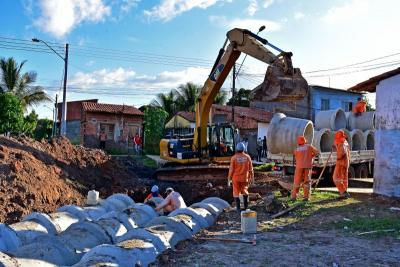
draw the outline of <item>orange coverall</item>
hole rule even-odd
[[[228,177],[232,179],[233,187],[233,197],[239,197],[240,194],[244,195],[248,195],[248,189],[249,183],[254,177],[253,167],[252,162],[250,156],[242,152],[238,152],[231,158],[229,172]]]
[[[357,102],[353,110],[353,113],[361,113],[366,112],[366,102],[362,100],[361,100]]]
[[[338,190],[341,195],[345,193],[347,191],[348,185],[348,171],[350,160],[350,152],[349,145],[345,139],[346,138],[341,138],[339,139],[335,139],[335,143],[337,154],[337,159],[336,164],[333,175],[333,181]]]
[[[312,162],[314,157],[319,153],[316,148],[309,144],[303,144],[298,147],[294,152],[295,157],[296,161],[296,166],[294,178],[293,189],[291,193],[291,198],[296,199],[299,191],[301,182],[303,182],[304,198],[308,200],[311,185],[310,182],[310,172],[312,168]]]

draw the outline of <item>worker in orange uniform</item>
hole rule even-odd
[[[356,116],[360,116],[362,113],[366,112],[366,100],[365,102],[362,98],[358,98],[358,101],[355,106],[353,110],[353,112]]]
[[[307,144],[307,139],[303,136],[299,136],[297,141],[298,145],[297,149],[293,152],[296,160],[296,166],[294,178],[293,188],[291,194],[291,200],[296,202],[298,191],[299,193],[300,185],[303,181],[304,201],[308,201],[310,197],[310,187],[311,189],[310,177],[312,166],[313,158],[320,153],[313,145]]]
[[[233,196],[235,200],[237,212],[241,212],[239,195],[241,194],[243,195],[244,209],[246,210],[248,207],[248,191],[249,183],[254,181],[254,175],[252,162],[250,157],[248,154],[244,153],[245,149],[245,145],[241,142],[236,145],[236,151],[235,155],[231,158],[228,179],[229,186],[232,181],[233,183]]]
[[[340,195],[339,198],[346,198],[351,197],[347,191],[348,185],[348,170],[350,162],[350,151],[348,142],[346,140],[346,136],[344,131],[340,130],[335,133],[334,147],[336,148],[337,155],[337,159],[333,175],[333,181],[338,190]]]

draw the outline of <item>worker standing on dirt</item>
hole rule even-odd
[[[303,183],[304,197],[304,201],[308,201],[310,197],[310,187],[311,189],[310,176],[312,167],[313,159],[320,152],[313,146],[307,143],[307,139],[303,136],[299,136],[297,142],[298,140],[298,148],[294,151],[294,155],[296,160],[296,166],[294,178],[293,188],[291,194],[291,200],[296,202],[298,192],[300,188],[300,184]]]
[[[157,197],[162,198],[162,197],[159,193],[159,189],[157,185],[153,185],[151,189],[151,193],[146,197],[145,201],[147,201],[153,198]]]
[[[165,214],[167,214],[177,209],[181,208],[185,208],[187,207],[184,200],[180,194],[173,189],[173,188],[170,187],[166,189],[166,194],[168,194],[161,204],[156,207],[156,211],[163,209]]]
[[[100,133],[99,137],[100,145],[100,149],[105,149],[106,139],[107,139],[107,135],[103,129]]]
[[[235,155],[231,158],[229,171],[228,178],[228,185],[233,181],[233,196],[235,200],[236,204],[236,208],[239,213],[241,211],[240,206],[240,202],[239,195],[241,194],[243,195],[244,209],[246,210],[248,207],[248,191],[249,183],[254,181],[254,175],[252,161],[249,155],[244,153],[245,149],[245,145],[241,142],[236,145],[236,151]]]
[[[333,175],[333,181],[338,190],[340,195],[339,198],[343,199],[350,197],[349,193],[347,192],[348,184],[348,170],[350,162],[350,151],[348,141],[347,143],[345,132],[339,129],[335,134],[334,146],[336,150],[337,154],[337,159]]]
[[[367,103],[362,98],[358,98],[358,101],[355,106],[353,110],[353,112],[356,116],[360,116],[362,113],[366,112],[366,107]]]

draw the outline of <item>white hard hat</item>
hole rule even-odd
[[[151,192],[154,193],[159,191],[159,189],[157,185],[153,185],[151,189]]]

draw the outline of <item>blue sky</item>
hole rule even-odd
[[[293,52],[294,65],[301,68],[309,83],[342,88],[347,88],[372,76],[400,66],[400,54],[348,67],[343,66],[393,54],[399,53],[400,38],[398,34],[400,0],[333,0],[329,1],[305,0],[103,0],[1,0],[0,57],[15,57],[18,61],[27,60],[24,71],[35,70],[38,74],[38,85],[43,85],[53,98],[60,88],[64,62],[54,54],[48,53],[44,45],[24,41],[36,37],[50,43],[57,51],[62,52],[62,45],[70,43],[70,61],[68,73],[68,100],[97,98],[104,103],[115,103],[139,106],[149,103],[157,93],[166,91],[188,81],[203,84],[228,30],[235,27],[247,28],[255,32],[263,24],[267,29],[261,33],[263,37],[284,50]],[[237,87],[254,88],[261,80],[267,66],[248,57],[242,73],[237,82]],[[51,117],[51,103],[35,108],[41,117]],[[341,67],[333,70],[307,73],[316,70],[336,68]],[[227,89],[232,85],[230,80],[223,85]]]

